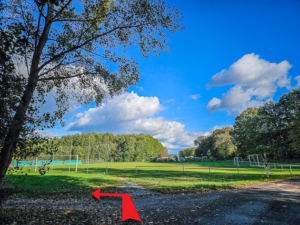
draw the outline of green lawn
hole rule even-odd
[[[89,197],[94,189],[99,188],[112,192],[116,191],[116,187],[122,185],[123,181],[118,177],[123,177],[127,180],[141,185],[147,188],[164,193],[201,192],[224,189],[242,188],[263,182],[278,180],[300,175],[300,167],[293,167],[291,172],[289,167],[283,167],[283,172],[277,164],[276,170],[272,165],[269,178],[266,177],[266,173],[265,168],[249,167],[248,163],[243,164],[238,168],[234,167],[233,162],[187,162],[179,163],[108,163],[108,174],[104,174],[106,166],[106,163],[98,164],[90,164],[87,171],[87,165],[78,165],[78,172],[75,172],[75,166],[71,166],[69,173],[69,166],[56,166],[50,169],[45,175],[41,176],[31,168],[27,173],[29,175],[7,175],[4,187],[12,187],[20,191],[16,196],[30,197],[73,198],[78,198]]]

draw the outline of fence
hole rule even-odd
[[[15,167],[20,167],[18,168],[26,167],[26,168],[30,167],[34,167],[34,171],[37,172],[38,167],[47,166],[51,167],[53,172],[54,165],[55,166],[59,166],[66,167],[70,172],[72,167],[77,173],[78,164],[82,164],[81,160],[78,160],[78,155],[56,155],[52,154],[54,155],[36,157],[35,160],[24,160],[18,161],[16,160],[11,163]]]
[[[181,166],[137,166],[136,165],[135,170],[136,175],[138,172],[138,168],[157,168],[157,171],[159,175],[161,172],[161,168],[183,168],[179,170],[183,172],[184,172],[188,170],[202,170],[205,172],[206,170],[209,174],[210,173],[217,171],[223,171],[221,172],[228,171],[235,171],[238,175],[241,172],[251,168],[243,167],[238,167],[240,166],[232,167],[213,167],[209,166],[205,167],[206,166],[201,167],[197,167]],[[274,167],[275,170],[277,170],[279,164],[282,171],[282,173],[284,169],[282,168],[286,167],[289,169],[291,174],[292,174],[293,170],[292,171],[293,167],[297,167],[300,168],[300,165],[294,165],[280,164],[270,163],[269,165]],[[263,171],[266,170],[266,175],[269,176],[269,169],[271,168],[263,168]]]
[[[82,164],[81,160],[52,160],[54,161],[48,160],[41,160],[37,161],[33,160],[35,161],[13,161],[13,164],[11,164],[15,167],[21,167],[19,166],[25,167],[29,167],[42,166],[46,164],[49,165],[53,166],[60,165],[71,165]]]
[[[288,164],[282,164],[276,163],[278,164],[274,163],[268,163],[269,166],[273,166],[273,167],[276,171],[278,168],[281,169],[282,172],[284,169],[284,167],[287,167],[288,171],[289,169],[292,174],[293,170],[293,166],[295,169],[295,167],[299,167],[300,169],[300,165]]]
[[[182,172],[185,172],[185,170],[197,169],[198,170],[208,171],[210,174],[212,171],[213,170],[236,170],[239,175],[239,169],[238,167],[234,168],[220,167],[196,167],[178,166],[146,166],[136,166],[135,168],[135,172],[137,175],[138,168],[157,168],[159,175],[161,170],[161,168],[182,168]]]

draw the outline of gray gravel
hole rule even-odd
[[[126,224],[228,224],[232,225],[237,224],[262,224],[287,225],[300,224],[300,178],[293,179],[261,185],[241,190],[229,191],[225,191],[197,194],[163,195],[137,187],[133,188],[134,184],[122,187],[120,187],[120,192],[130,193],[132,197],[143,223],[129,222]],[[38,199],[39,200],[10,200],[4,203],[3,208],[12,208],[43,209],[43,208],[59,210],[82,210],[94,215],[93,224],[125,224],[121,222],[121,199],[116,199],[104,198],[99,201],[91,199],[71,200],[67,201],[63,200],[58,201]]]

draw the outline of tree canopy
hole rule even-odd
[[[216,129],[211,135],[207,136],[201,136],[195,140],[195,144],[197,147],[195,151],[197,157],[207,156],[211,158],[220,159],[225,159],[233,156],[234,155],[235,147],[232,141],[232,137],[230,133],[231,132],[233,128],[229,127],[225,127],[221,129]]]
[[[258,108],[248,108],[240,114],[236,116],[234,126],[215,130],[212,135],[198,137],[194,142],[197,147],[196,150],[196,156],[207,156],[219,159],[225,159],[234,155],[246,158],[251,154],[259,154],[266,155],[270,158],[276,160],[283,160],[300,159],[300,153],[300,89],[295,89],[290,92],[282,96],[277,103],[270,101]]]
[[[186,148],[182,150],[179,151],[179,156],[182,157],[190,157],[194,156],[196,147],[189,147],[191,148]]]
[[[299,129],[300,121],[300,89],[294,89],[289,93],[282,96],[277,103],[270,101],[257,109],[249,108],[236,117],[232,134],[234,138],[234,142],[237,148],[237,154],[245,157],[249,154],[254,153],[261,154],[265,154],[274,159],[293,159],[300,158],[300,141],[299,143],[300,135]]]
[[[117,0],[9,0],[1,2],[0,28],[2,36],[12,37],[5,43],[1,43],[1,65],[5,65],[10,58],[14,66],[10,71],[15,73],[17,79],[8,78],[14,83],[7,90],[5,82],[1,82],[1,97],[11,92],[8,100],[10,105],[0,109],[6,111],[0,113],[7,115],[7,121],[1,122],[7,125],[5,132],[1,137],[0,168],[0,186],[17,145],[24,125],[28,125],[33,129],[40,129],[54,126],[57,120],[64,124],[63,115],[69,108],[69,101],[73,100],[78,104],[87,104],[93,100],[97,105],[106,97],[118,94],[125,90],[131,85],[135,85],[139,78],[138,63],[128,56],[128,46],[133,46],[138,48],[144,57],[148,57],[152,53],[159,55],[162,50],[168,50],[166,32],[172,33],[183,28],[179,23],[182,19],[181,13],[175,8],[160,0],[135,0],[131,1]],[[50,95],[56,100],[57,109],[52,112],[39,113],[39,109],[45,102],[45,98]],[[16,92],[14,88],[19,80],[25,81],[21,88]],[[0,76],[9,76],[9,72]]]
[[[53,138],[40,143],[40,146],[55,145],[57,149],[54,155],[78,155],[80,160],[99,160],[119,162],[148,161],[152,158],[163,157],[165,153],[165,147],[156,139],[149,135],[141,134],[136,135],[134,134],[114,135],[110,133],[103,134],[95,133],[88,133],[84,134],[79,134],[63,136],[59,138]],[[33,157],[29,154],[27,158]]]

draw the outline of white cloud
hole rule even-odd
[[[193,146],[194,140],[201,134],[197,132],[189,132],[185,131],[185,125],[179,122],[167,120],[162,117],[155,117],[155,114],[163,109],[157,97],[147,97],[139,96],[135,93],[131,92],[132,93],[125,93],[107,101],[107,103],[97,108],[91,108],[84,112],[74,123],[70,123],[67,129],[70,131],[78,131],[82,132],[89,131],[94,131],[102,133],[105,132],[111,132],[116,134],[133,133],[133,134],[144,133],[149,134],[161,141],[163,145],[170,149],[178,149]]]
[[[56,100],[59,97],[57,93],[57,89],[55,86],[50,92],[46,93],[44,99],[46,103],[40,107],[38,116],[40,116],[47,112],[49,112],[52,116],[55,111],[61,109],[65,109],[65,116],[69,116],[73,111],[79,107],[83,98],[83,95],[85,99],[87,95],[91,103],[93,100],[93,96],[97,95],[96,91],[89,87],[91,86],[85,87],[80,87],[79,77],[73,77],[68,80],[63,86],[63,90],[66,94],[68,100],[62,102],[58,108]],[[107,86],[103,82],[101,78],[95,77],[92,80],[93,85],[97,86],[102,93],[104,97],[109,96]],[[83,68],[75,68],[71,66],[63,68],[66,71],[70,71],[75,73],[78,69],[80,72]],[[38,92],[36,90],[33,96],[38,96]],[[80,114],[75,115],[80,117]]]
[[[296,87],[300,87],[300,75],[299,75],[294,78],[297,82]]]
[[[151,134],[155,138],[161,141],[163,145],[170,149],[179,148],[189,147],[194,145],[194,140],[201,134],[197,132],[189,132],[185,131],[185,125],[176,121],[170,121],[166,120],[161,117],[157,118],[153,118],[141,119],[135,121],[134,126],[135,131]]]
[[[213,133],[215,130],[224,128],[226,126],[222,126],[216,125],[210,130],[210,133]]]
[[[59,137],[62,136],[57,133],[55,133],[49,130],[36,130],[34,131],[43,137],[51,138],[54,137]]]
[[[220,106],[221,104],[221,100],[217,98],[214,98],[208,103],[207,108],[210,110],[208,111],[213,111],[217,110]]]
[[[82,113],[77,113],[76,115],[76,119],[77,118],[83,117],[84,114]]]
[[[141,91],[145,90],[143,89],[145,88],[138,86],[134,86]]]
[[[208,87],[229,85],[233,84],[235,85],[222,95],[221,99],[217,98],[214,98],[208,103],[207,108],[209,112],[213,112],[217,110],[226,110],[230,114],[240,113],[240,112],[249,107],[257,107],[263,104],[267,100],[272,99],[278,88],[284,88],[291,89],[290,79],[287,75],[291,65],[286,60],[279,63],[272,63],[260,58],[253,53],[245,55],[231,66],[228,70],[223,70],[213,76],[211,82],[207,85]]]
[[[196,99],[200,98],[201,95],[199,94],[192,94],[194,95],[189,95],[188,97],[194,100],[198,100]]]
[[[212,81],[208,85],[208,87],[217,86],[222,86],[230,84],[240,84],[246,87],[254,87],[272,83],[276,81],[281,79],[285,79],[288,71],[292,66],[285,60],[277,64],[275,63],[271,63],[263,59],[260,59],[259,56],[252,53],[245,55],[240,59],[232,65],[230,66],[229,70],[223,70],[212,77]]]

